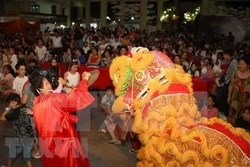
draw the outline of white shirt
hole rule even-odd
[[[53,44],[54,48],[61,48],[62,46],[61,37],[60,36],[56,37],[54,36],[49,37],[52,39]]]
[[[18,61],[17,57],[14,53],[11,57],[11,62],[13,63],[10,64],[15,72],[16,72],[16,68],[15,67]]]
[[[90,49],[90,47],[88,46],[86,47],[82,47],[82,48],[84,52],[84,54],[87,54]]]
[[[115,100],[115,96],[113,94],[109,96],[106,94],[102,97],[101,103],[106,105],[110,105],[111,106],[114,102]]]
[[[41,49],[39,46],[36,46],[35,48],[35,52],[37,55],[39,61],[43,60],[44,61],[46,53],[47,53],[47,48],[44,46],[43,45]]]
[[[66,85],[69,86],[75,86],[79,83],[80,79],[80,75],[77,71],[75,74],[71,74],[70,72],[66,72],[65,76],[66,74],[66,83],[67,81]],[[65,88],[64,86],[64,90],[68,93],[73,89],[66,87]]]
[[[22,98],[22,92],[24,84],[28,81],[28,77],[26,76],[25,76],[22,78],[21,78],[17,76],[13,81],[13,89],[17,91],[15,92],[18,93]]]

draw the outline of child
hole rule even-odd
[[[110,114],[112,113],[111,109],[113,104],[115,100],[115,98],[114,94],[112,90],[112,87],[108,86],[107,86],[106,90],[106,94],[102,97],[101,103],[100,105],[102,109],[103,109],[106,114]]]
[[[78,87],[78,86],[80,82],[80,74],[76,71],[78,71],[78,65],[77,61],[72,61],[69,66],[69,71],[64,74],[64,79],[66,82],[65,86],[64,87],[64,91],[68,93],[71,92],[72,89],[76,87]]]
[[[219,113],[217,107],[217,100],[216,96],[211,94],[211,95],[208,96],[207,101],[207,105],[203,106],[201,110],[201,113],[202,117],[212,118],[213,117],[219,117]]]
[[[242,117],[237,118],[235,122],[235,127],[238,127],[243,128],[247,131],[250,132],[250,106],[247,107],[243,110]]]
[[[202,78],[207,81],[211,81],[215,80],[215,73],[213,69],[213,65],[210,61],[207,65],[207,72],[205,73],[204,74]]]
[[[15,67],[18,61],[17,57],[15,53],[14,48],[12,45],[10,48],[9,46],[9,50],[8,61],[10,65],[11,65],[14,70],[15,70]]]
[[[8,96],[8,99],[9,107],[6,107],[6,108],[0,119],[1,121],[5,121],[12,122],[16,135],[16,136],[19,140],[20,145],[16,145],[16,150],[9,148],[8,163],[8,167],[11,167],[12,163],[12,160],[16,158],[19,154],[23,152],[23,156],[25,161],[26,161],[28,167],[32,167],[31,160],[32,159],[31,152],[33,144],[33,135],[34,135],[32,127],[30,123],[30,116],[26,114],[26,110],[24,106],[21,105],[21,99],[19,95],[15,93],[13,93]],[[14,157],[13,153],[15,153]]]
[[[24,84],[28,81],[28,77],[26,75],[25,77],[26,69],[26,68],[24,64],[22,64],[18,63],[16,66],[16,71],[18,75],[17,76],[14,80],[13,83],[13,93],[17,93],[18,94],[22,97],[22,92]]]
[[[190,69],[189,67],[188,73],[191,74],[192,77],[199,77],[200,73],[199,75],[199,72],[196,67],[196,64],[193,63],[191,67]]]

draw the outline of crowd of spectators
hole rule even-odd
[[[131,56],[129,52],[132,47],[140,46],[149,48],[149,50],[158,50],[167,54],[176,64],[180,64],[184,70],[194,77],[199,77],[208,82],[213,83],[213,88],[207,91],[221,99],[218,105],[218,110],[227,116],[233,125],[237,118],[242,116],[242,111],[249,105],[250,89],[250,71],[249,67],[250,51],[250,41],[247,36],[241,41],[236,43],[234,35],[231,31],[227,34],[221,34],[215,33],[211,35],[206,33],[192,34],[185,30],[177,32],[157,31],[154,32],[140,31],[132,27],[128,29],[120,25],[115,28],[90,29],[86,29],[76,24],[70,29],[60,29],[50,30],[47,28],[44,32],[39,31],[31,35],[33,39],[25,39],[21,33],[9,34],[2,32],[0,34],[0,61],[2,74],[0,83],[1,89],[1,97],[7,95],[9,89],[13,89],[13,84],[11,83],[14,79],[16,70],[16,65],[21,62],[25,64],[27,69],[30,66],[38,66],[51,60],[55,61],[55,67],[57,63],[63,63],[69,65],[69,71],[66,76],[57,69],[58,75],[64,76],[64,78],[76,76],[74,80],[75,84],[71,85],[69,89],[78,84],[77,65],[83,65],[103,67],[108,67],[116,56],[126,55]]]

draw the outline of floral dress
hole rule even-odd
[[[250,99],[250,74],[247,78],[243,79],[239,77],[237,73],[235,73],[234,78],[235,81],[233,87],[231,99],[230,108],[229,112],[228,121],[234,124],[235,120],[242,115],[242,111],[244,110],[247,105],[249,105]]]

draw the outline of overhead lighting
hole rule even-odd
[[[131,20],[134,20],[134,17],[131,17]]]
[[[72,22],[73,27],[75,24],[75,22]]]
[[[65,25],[60,25],[60,26],[63,30],[65,27]]]

